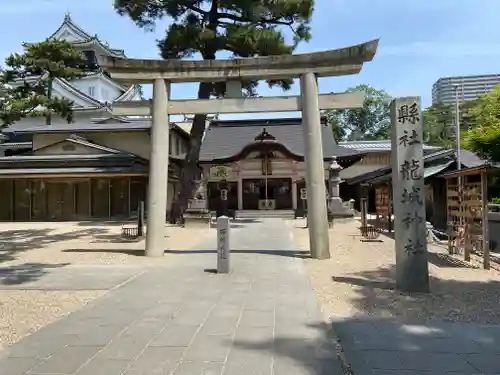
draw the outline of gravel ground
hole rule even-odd
[[[163,266],[172,260],[172,254],[167,254],[162,259],[142,257],[145,245],[144,240],[136,242],[124,241],[121,237],[121,226],[111,223],[93,224],[83,223],[0,223],[0,267],[5,267],[29,263],[42,265],[61,264],[88,265],[116,265],[125,264]],[[107,291],[56,291],[0,290],[0,350],[45,326],[81,308],[90,301],[103,295]],[[190,249],[214,231],[209,229],[186,229],[178,227],[166,227],[167,249],[172,251]]]
[[[330,232],[331,259],[326,261],[306,259],[305,264],[313,285],[327,315],[336,318],[351,318],[371,316],[388,318],[393,317],[409,322],[432,320],[440,320],[494,324],[500,323],[500,275],[496,270],[488,271],[472,267],[448,257],[443,249],[434,247],[429,249],[429,266],[432,293],[424,295],[405,295],[394,290],[394,274],[395,268],[394,243],[392,239],[382,235],[383,242],[361,242],[359,235],[359,222],[354,220],[336,223]],[[305,250],[309,248],[307,229],[304,229],[304,221],[293,221],[295,242],[299,249]]]
[[[20,340],[25,336],[29,335],[43,327],[79,309],[92,300],[103,295],[106,291],[80,291],[76,292],[58,291],[0,291],[0,350]]]
[[[56,264],[60,263],[101,265],[120,264],[151,265],[166,265],[171,258],[168,253],[163,259],[142,257],[145,246],[145,241],[126,241],[121,238],[121,225],[82,225],[78,223],[0,223],[0,266],[6,266],[27,263]],[[207,228],[186,229],[179,227],[166,227],[165,232],[167,239],[167,250],[173,251],[189,249],[199,243],[215,230]]]

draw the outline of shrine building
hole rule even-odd
[[[53,95],[73,101],[74,122],[69,124],[59,116],[52,116],[51,125],[45,125],[45,118],[28,117],[0,131],[0,221],[91,220],[126,219],[135,215],[139,202],[146,199],[149,171],[150,139],[151,118],[147,117],[130,117],[116,116],[113,112],[113,105],[122,101],[142,99],[140,85],[123,85],[111,79],[107,73],[97,65],[96,55],[124,57],[124,50],[112,48],[98,37],[82,29],[67,13],[61,24],[49,38],[69,41],[87,57],[89,65],[95,68],[76,80],[55,79],[53,83]],[[170,123],[170,144],[169,175],[167,211],[170,209],[171,201],[177,192],[181,166],[189,141],[189,128]],[[164,126],[169,126],[166,118]]]
[[[304,137],[301,117],[272,119],[212,121],[206,132],[200,151],[200,164],[205,180],[209,210],[217,211],[221,202],[221,189],[227,189],[227,204],[229,210],[269,210],[296,211],[301,205],[300,190],[305,188],[306,166],[304,160]],[[363,154],[355,150],[339,146],[334,138],[331,126],[327,123],[326,118],[321,118],[322,143],[324,158],[325,181],[327,185],[329,177],[329,167],[334,157],[341,166],[346,167],[361,159]]]

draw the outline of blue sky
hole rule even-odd
[[[345,47],[380,37],[379,50],[373,62],[366,64],[360,75],[320,79],[321,92],[338,92],[359,84],[368,84],[378,89],[383,89],[393,96],[421,95],[424,105],[430,104],[432,83],[441,76],[494,73],[500,72],[500,29],[498,25],[500,18],[500,0],[316,0],[316,7],[312,24],[313,40],[300,46],[297,52],[308,52]],[[20,51],[21,43],[40,41],[55,31],[60,24],[66,11],[70,11],[74,21],[91,34],[97,34],[115,48],[123,48],[129,57],[148,58],[159,57],[155,40],[162,37],[165,29],[166,21],[159,24],[154,32],[147,32],[135,26],[128,18],[117,15],[112,6],[113,0],[0,0],[0,33],[3,37],[0,46],[0,57],[2,61],[9,53]],[[172,94],[174,98],[195,98],[197,84],[173,85]],[[260,95],[269,96],[283,94],[279,89],[268,89],[266,85],[261,85]],[[290,94],[298,94],[297,84]]]

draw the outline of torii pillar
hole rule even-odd
[[[163,257],[165,249],[165,229],[168,183],[169,147],[169,133],[170,129],[168,109],[169,89],[169,84],[163,79],[155,79],[153,83],[152,122],[150,141],[150,146],[149,177],[147,207],[147,218],[146,245],[145,252],[147,257]]]
[[[152,116],[150,167],[146,248],[146,256],[162,256],[165,248],[165,226],[167,205],[169,115],[188,114],[277,112],[302,111],[303,119],[308,206],[310,247],[312,257],[318,259],[330,258],[329,249],[324,157],[322,148],[320,110],[358,108],[363,105],[364,93],[351,93],[318,95],[317,77],[346,75],[359,73],[364,63],[372,60],[377,50],[378,40],[341,49],[297,55],[285,55],[250,58],[206,61],[160,60],[146,60],[98,56],[98,63],[116,80],[124,84],[154,83],[153,101],[127,101],[114,103],[113,109],[114,115],[129,116]],[[238,98],[236,82],[248,80],[276,80],[300,77],[301,97]],[[228,87],[231,98],[207,100],[168,100],[167,83],[196,82],[230,82]]]
[[[312,257],[316,259],[330,259],[327,213],[324,163],[318,94],[317,76],[313,73],[307,73],[300,76],[300,83],[302,110],[302,116],[305,150],[306,176],[306,185],[308,201],[308,211],[307,216],[309,232],[309,240]]]

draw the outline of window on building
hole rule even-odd
[[[88,95],[94,97],[95,95],[95,87],[93,86],[89,86],[88,89]]]
[[[101,93],[102,99],[103,101],[107,101],[108,99],[108,90],[104,89],[101,89]]]

